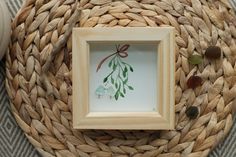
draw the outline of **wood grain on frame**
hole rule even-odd
[[[142,129],[155,130],[174,129],[174,107],[175,103],[174,99],[175,79],[174,80],[175,73],[174,33],[174,27],[159,27],[141,28],[137,28],[74,28],[72,36],[72,55],[73,89],[73,127],[77,129]],[[111,42],[113,41],[146,42],[156,42],[158,47],[157,51],[158,55],[157,72],[159,77],[157,80],[158,97],[157,105],[158,111],[148,112],[89,112],[89,54],[90,56],[89,47],[89,42]]]

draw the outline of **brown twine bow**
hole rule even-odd
[[[115,55],[117,55],[121,57],[122,58],[126,58],[128,55],[127,51],[126,51],[129,47],[131,45],[127,44],[124,44],[126,45],[120,46],[121,45],[116,46],[116,52],[110,55],[109,55],[100,61],[97,67],[96,73],[97,71],[98,73],[98,71],[101,67],[104,62],[109,58]]]

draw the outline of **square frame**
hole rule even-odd
[[[72,69],[73,91],[73,127],[76,129],[124,129],[133,130],[131,129],[140,130],[159,130],[174,129],[174,118],[175,114],[174,109],[175,101],[174,97],[175,79],[174,80],[175,70],[174,29],[173,27],[155,27],[115,28],[74,28],[72,35]],[[158,47],[157,54],[158,52],[157,70],[159,78],[157,81],[158,96],[157,105],[158,111],[146,112],[90,112],[89,107],[89,67],[90,53],[89,42],[110,42],[112,41],[117,41],[124,42],[122,41],[135,42],[156,42]]]

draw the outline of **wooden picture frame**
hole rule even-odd
[[[73,89],[73,127],[76,129],[124,129],[155,130],[174,129],[174,116],[175,114],[174,109],[175,101],[174,97],[175,81],[174,77],[175,75],[175,64],[174,41],[175,43],[174,34],[174,27],[145,27],[141,28],[137,27],[135,28],[74,28],[72,35],[72,67]],[[157,61],[157,70],[158,74],[157,85],[157,111],[145,112],[93,112],[90,110],[89,97],[89,87],[90,49],[90,43],[108,43],[113,41],[137,43],[142,42],[151,42],[156,43],[158,56]]]

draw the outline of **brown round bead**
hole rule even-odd
[[[209,46],[206,50],[205,54],[206,58],[211,59],[219,59],[221,56],[221,48],[217,46]]]
[[[185,112],[185,113],[187,116],[188,117],[191,119],[193,119],[197,118],[197,117],[199,113],[198,107],[194,106],[190,106]]]
[[[201,86],[202,82],[202,78],[198,76],[192,76],[187,80],[187,84],[188,88],[192,88],[193,89],[199,86]]]

